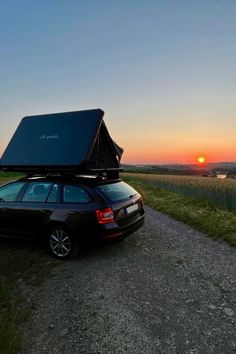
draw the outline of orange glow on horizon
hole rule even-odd
[[[155,152],[144,148],[141,150],[139,146],[136,150],[132,149],[125,149],[124,155],[122,156],[121,163],[128,164],[152,165],[171,164],[197,164],[200,166],[204,166],[209,163],[230,162],[236,162],[236,151],[210,150],[204,153],[204,155],[199,153],[197,154],[192,151],[187,152],[182,150],[171,152],[162,150]]]

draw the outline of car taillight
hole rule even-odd
[[[97,210],[96,213],[98,220],[99,224],[105,224],[114,222],[114,214],[112,209],[110,208],[105,208],[107,209]]]

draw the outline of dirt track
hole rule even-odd
[[[33,300],[36,308],[26,327],[22,350],[23,354],[60,353],[84,353],[88,354],[99,353],[166,353],[200,353],[236,353],[236,250],[223,243],[216,242],[181,223],[175,221],[149,208],[146,208],[146,224],[141,230],[121,243],[85,251],[74,260],[62,263],[52,271],[51,275]]]

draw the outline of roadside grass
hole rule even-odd
[[[18,352],[21,342],[21,331],[22,323],[27,317],[30,311],[30,303],[26,303],[27,299],[24,297],[25,289],[27,291],[40,284],[45,278],[54,263],[52,259],[46,256],[42,250],[40,250],[38,244],[32,244],[28,242],[10,241],[1,240],[0,257],[0,350],[1,354],[12,354]],[[30,292],[26,295],[30,297]]]
[[[136,176],[125,174],[121,175],[125,181],[134,187],[142,196],[146,204],[159,211],[167,214],[174,218],[187,224],[198,230],[203,232],[215,239],[223,240],[232,246],[236,246],[236,214],[235,214],[217,206],[213,203],[195,198],[178,194],[164,189],[158,188],[143,181]]]
[[[18,352],[21,342],[21,334],[22,324],[30,313],[31,307],[31,302],[26,300],[30,298],[32,287],[39,285],[43,281],[50,270],[56,263],[52,258],[46,255],[37,242],[31,242],[11,240],[12,241],[0,239],[0,354],[13,354]],[[19,174],[12,174],[0,173],[0,184],[19,178]]]

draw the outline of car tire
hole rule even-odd
[[[61,260],[65,260],[70,258],[78,253],[78,247],[73,237],[71,232],[65,228],[61,226],[57,226],[50,229],[48,233],[48,247],[51,254],[56,258]]]

